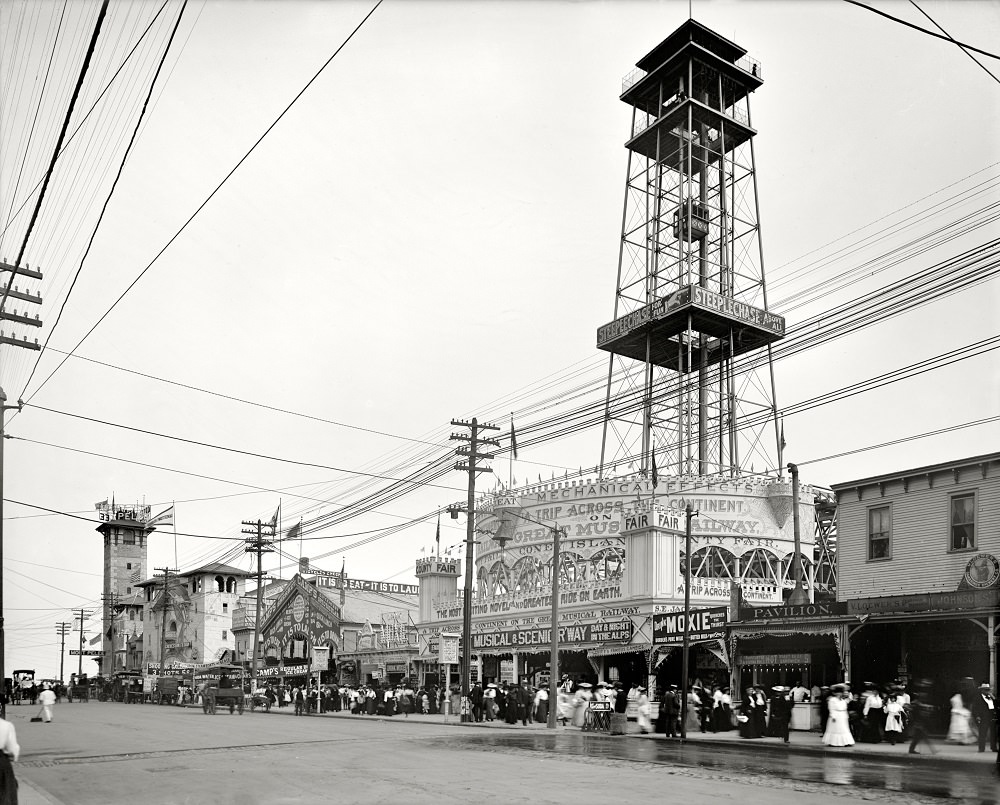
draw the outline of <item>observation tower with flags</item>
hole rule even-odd
[[[772,365],[772,344],[784,336],[785,320],[769,309],[764,274],[750,97],[763,82],[761,65],[743,48],[690,18],[645,56],[624,79],[621,100],[631,107],[631,125],[626,143],[628,163],[613,319],[597,330],[597,347],[610,353],[599,475],[623,461],[650,470],[655,449],[660,474],[737,476],[752,471],[782,470],[782,448]]]

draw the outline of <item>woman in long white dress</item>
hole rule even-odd
[[[851,734],[848,721],[847,702],[845,697],[846,689],[841,685],[836,685],[831,689],[835,692],[828,698],[827,703],[829,714],[826,731],[822,738],[822,743],[827,746],[838,747],[852,746],[855,742]]]
[[[637,701],[638,708],[637,721],[640,730],[643,734],[647,734],[652,731],[651,712],[651,704],[645,687],[640,686]]]
[[[965,745],[969,745],[976,742],[977,738],[971,726],[971,711],[965,707],[961,693],[956,692],[950,699],[951,709],[951,718],[947,737],[947,741]]]

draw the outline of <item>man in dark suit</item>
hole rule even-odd
[[[788,688],[781,686],[773,686],[770,702],[770,713],[769,734],[782,739],[785,744],[789,743],[789,734],[791,710],[794,704],[790,697]]]
[[[470,698],[473,720],[481,723],[483,714],[483,690],[477,680],[470,692]]]
[[[675,737],[679,732],[679,724],[680,704],[676,685],[669,685],[661,700],[657,732],[664,733],[670,737]]]
[[[992,695],[989,683],[984,681],[973,697],[971,708],[973,718],[978,726],[979,742],[978,746],[979,752],[984,752],[987,736],[989,734],[990,747],[992,752],[997,752],[997,724],[998,716],[997,703]]]

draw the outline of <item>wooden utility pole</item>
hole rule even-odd
[[[169,577],[171,572],[176,573],[178,569],[165,567],[153,569],[163,573],[162,582],[162,597],[160,607],[162,613],[161,620],[161,628],[159,652],[159,672],[158,676],[163,676],[165,671],[166,663],[166,631],[167,615],[169,608]]]
[[[76,614],[75,619],[79,621],[79,643],[80,655],[78,658],[78,676],[82,675],[82,656],[84,641],[84,621],[92,614],[81,608],[81,609],[72,611]],[[103,634],[102,639],[105,637]]]
[[[449,439],[469,442],[467,446],[461,446],[456,449],[456,454],[464,459],[457,462],[454,469],[468,472],[467,519],[467,532],[465,556],[465,587],[463,593],[463,629],[461,659],[462,707],[461,721],[471,720],[469,701],[471,685],[471,616],[475,521],[475,481],[478,472],[492,472],[491,468],[480,465],[477,461],[494,459],[494,455],[479,452],[479,448],[484,445],[499,448],[499,441],[478,435],[484,430],[498,431],[499,427],[489,424],[482,424],[475,417],[470,422],[452,419],[451,426],[469,428],[469,434],[452,433]]]
[[[65,682],[64,675],[65,641],[66,636],[69,632],[71,628],[71,624],[66,622],[61,622],[56,624],[56,633],[61,637],[60,658],[60,667],[59,678],[60,682]]]
[[[242,525],[248,527],[242,529],[242,533],[247,534],[245,553],[255,553],[257,561],[256,588],[256,601],[253,642],[251,648],[251,694],[257,689],[257,657],[260,638],[261,614],[263,599],[263,584],[262,553],[273,552],[272,541],[266,537],[274,538],[277,527],[277,512],[275,517],[270,523],[265,523],[259,519],[255,521],[242,521]]]
[[[115,657],[116,653],[115,638],[115,606],[118,602],[118,593],[102,594],[102,601],[107,610],[108,616],[107,620],[110,625],[108,638],[109,640],[110,650],[107,652],[109,659],[106,670],[102,665],[102,673],[109,675],[113,675],[115,671]]]

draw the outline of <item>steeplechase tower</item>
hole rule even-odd
[[[632,121],[626,145],[628,163],[613,320],[597,330],[597,347],[610,353],[600,471],[612,471],[617,463],[636,463],[646,470],[655,461],[659,473],[698,476],[721,474],[731,477],[783,467],[772,363],[772,345],[785,334],[785,319],[769,310],[764,273],[749,96],[763,83],[761,66],[743,48],[692,19],[687,21],[638,62],[636,69],[624,79],[621,99],[632,108]]]

